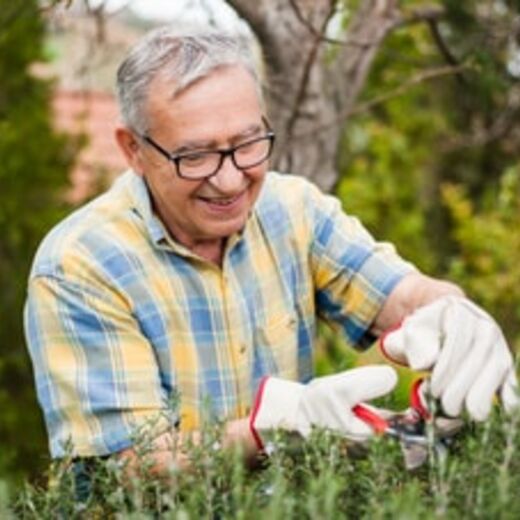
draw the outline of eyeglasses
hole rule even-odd
[[[177,174],[181,178],[189,180],[202,180],[213,176],[220,170],[226,157],[230,156],[233,163],[237,169],[244,170],[254,167],[266,161],[271,154],[275,138],[275,134],[270,128],[266,120],[264,120],[267,130],[265,135],[241,143],[230,148],[204,151],[205,150],[174,154],[169,152],[156,142],[147,134],[140,137],[149,144],[169,161],[175,165]]]

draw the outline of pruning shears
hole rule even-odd
[[[363,404],[359,404],[353,408],[355,414],[373,428],[377,434],[389,436],[398,440],[402,450],[406,469],[412,470],[424,465],[432,449],[440,456],[444,455],[454,436],[463,427],[462,419],[448,417],[438,414],[432,415],[427,407],[425,396],[428,381],[419,378],[412,386],[410,396],[410,406],[405,411],[397,412],[383,411],[379,409],[375,409]]]

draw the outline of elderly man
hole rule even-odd
[[[247,457],[262,448],[272,431],[281,428],[307,436],[313,426],[329,428],[350,439],[366,439],[373,430],[351,411],[357,404],[389,393],[397,380],[391,366],[369,366],[313,380],[312,361],[317,319],[322,318],[342,331],[350,344],[362,348],[389,329],[384,350],[391,359],[431,373],[430,390],[452,417],[466,410],[475,420],[485,420],[497,391],[508,410],[518,405],[513,360],[500,330],[491,317],[465,298],[458,286],[423,275],[398,256],[391,245],[376,242],[356,219],[343,213],[338,202],[301,178],[268,171],[268,162],[275,140],[264,106],[255,55],[248,39],[224,33],[197,31],[181,34],[165,27],[148,35],[132,49],[118,70],[118,95],[123,123],[115,137],[130,166],[111,189],[60,223],[44,240],[36,256],[30,278],[25,317],[27,339],[34,366],[37,390],[48,430],[52,457],[62,457],[68,444],[76,458],[120,453],[135,461],[135,433],[146,424],[152,434],[155,468],[160,472],[182,461],[182,453],[169,449],[188,432],[195,435],[207,419],[225,421],[223,444],[241,445]]]

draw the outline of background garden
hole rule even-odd
[[[346,211],[358,216],[376,237],[395,243],[401,254],[432,275],[448,278],[461,284],[469,294],[497,318],[515,352],[520,348],[520,49],[520,2],[512,0],[440,0],[435,4],[412,0],[393,1],[331,0],[314,2],[282,0],[270,2],[306,41],[292,41],[302,58],[289,75],[292,111],[273,110],[275,129],[289,136],[275,166],[298,165],[297,155],[312,149],[301,135],[326,136],[320,146],[328,156],[314,159],[324,171],[302,172],[340,197]],[[34,393],[32,373],[22,334],[22,313],[27,275],[36,246],[48,229],[80,202],[70,196],[71,174],[90,138],[86,133],[70,135],[56,129],[53,100],[60,81],[47,68],[65,52],[51,30],[53,15],[72,16],[76,4],[81,4],[103,47],[110,36],[110,18],[116,16],[101,2],[0,0],[0,497],[0,516],[61,517],[90,514],[197,517],[330,517],[345,515],[390,518],[443,517],[520,518],[520,432],[517,418],[504,418],[498,410],[488,424],[467,426],[445,460],[431,452],[429,464],[412,474],[404,470],[398,446],[382,438],[360,458],[347,458],[343,442],[318,432],[315,441],[295,452],[291,446],[281,450],[263,472],[249,472],[232,457],[194,447],[196,466],[192,474],[176,476],[176,485],[167,491],[151,478],[130,491],[121,486],[121,468],[112,460],[100,465],[96,500],[84,510],[74,504],[70,478],[62,463],[52,468],[50,480],[44,427]],[[276,78],[292,59],[274,53],[281,40],[264,9],[270,1],[245,2],[227,1],[271,46],[266,54]],[[377,357],[372,351],[359,357],[328,330],[319,339],[317,370],[323,375]],[[218,19],[218,2],[187,1],[184,10],[205,9],[212,20]],[[118,171],[96,171],[94,186],[81,201],[94,196]],[[321,106],[311,93],[334,72],[336,91],[323,89]],[[403,384],[394,398],[394,406],[403,407],[410,373],[403,373]],[[214,433],[208,430],[206,447],[213,445]],[[142,30],[153,23],[133,20]],[[368,24],[383,12],[375,29]],[[335,108],[326,104],[341,95]]]

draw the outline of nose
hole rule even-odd
[[[231,195],[238,192],[243,188],[244,182],[244,175],[243,171],[236,167],[230,155],[229,155],[224,158],[223,163],[217,173],[208,179],[209,183],[219,190],[219,192]]]

